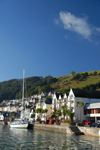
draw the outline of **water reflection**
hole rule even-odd
[[[32,150],[36,149],[36,150],[40,149],[55,150],[66,150],[64,149],[71,150],[99,150],[100,148],[100,138],[87,136],[81,135],[83,136],[73,136],[59,133],[43,131],[41,130],[36,130],[18,129],[12,129],[8,127],[10,126],[4,126],[0,125],[0,149],[9,150]]]

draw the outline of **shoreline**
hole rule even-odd
[[[73,135],[84,135],[96,137],[100,137],[100,128],[88,127],[81,126],[77,126],[69,125],[70,126],[66,125],[67,126],[61,125],[56,125],[52,124],[54,125],[44,124],[34,124],[33,130],[34,129],[44,130],[48,131],[61,133]]]
[[[100,128],[90,127],[78,126],[67,124],[56,125],[54,124],[38,124],[34,123],[33,129],[43,130],[48,131],[61,133],[73,135],[85,135],[89,136],[98,137],[100,138]],[[5,125],[5,122],[4,121],[0,121],[1,126],[2,125]],[[9,122],[8,125],[9,127]]]

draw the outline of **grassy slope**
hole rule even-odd
[[[87,85],[94,84],[98,82],[100,82],[100,75],[93,76],[92,74],[92,76],[88,76],[87,80],[81,81],[77,81],[73,80],[75,81],[70,81],[70,80],[72,77],[72,75],[67,75],[63,76],[56,77],[58,80],[59,81],[51,86],[53,87],[58,87],[56,88],[60,90],[64,89],[75,88],[79,88],[83,87]],[[89,73],[88,71],[88,75],[90,75],[91,72],[93,75],[94,71],[90,71]],[[97,73],[100,73],[100,71],[97,71]],[[80,72],[83,73],[85,72]]]

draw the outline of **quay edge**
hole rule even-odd
[[[56,125],[42,124],[34,124],[34,128],[33,126],[34,129],[43,130],[54,132],[63,133],[73,135],[84,135],[96,137],[100,137],[100,128],[89,127],[79,126],[66,126],[62,125],[64,126],[60,125]]]
[[[99,137],[100,137],[100,128],[88,127],[81,126],[77,126],[69,125],[70,126],[66,125],[56,125],[42,124],[37,124],[35,123],[33,127],[33,129],[45,130],[48,131],[62,133],[73,135],[83,135],[83,134],[88,136]],[[4,121],[0,121],[0,124],[3,125],[5,124]],[[9,121],[8,124],[9,126]]]
[[[3,125],[5,124],[4,121],[0,121],[0,124]]]
[[[83,135],[84,133],[79,130],[77,126],[66,126],[62,125],[64,126],[60,125],[56,125],[42,124],[34,124],[34,129],[44,130],[49,131],[55,132],[68,134],[73,135]]]

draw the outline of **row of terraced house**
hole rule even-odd
[[[26,118],[30,118],[31,114],[34,113],[35,113],[35,119],[36,121],[38,117],[42,119],[40,120],[45,120],[45,117],[53,113],[54,109],[63,111],[62,110],[62,106],[66,104],[67,108],[73,112],[74,112],[74,120],[80,120],[81,122],[85,120],[89,120],[93,122],[95,122],[98,120],[100,120],[100,91],[93,91],[78,89],[70,89],[70,92],[68,93],[63,94],[59,93],[51,93],[51,92],[47,95],[51,97],[52,98],[45,98],[46,95],[47,97],[46,93],[41,93],[41,95],[35,95],[30,98],[26,99],[24,105],[24,111]],[[0,116],[2,115],[2,112],[12,112],[19,113],[19,111],[21,116],[22,105],[20,100],[11,100],[4,106],[0,107],[0,111],[1,115]],[[36,109],[38,108],[47,109],[48,111],[44,113],[40,114],[41,113],[36,113]],[[77,102],[81,102],[82,100],[84,104],[85,105],[80,108],[80,105],[77,106]],[[63,113],[59,118],[59,119],[64,118]],[[65,119],[69,118],[68,117],[66,113]]]
[[[81,122],[85,120],[89,120],[93,122],[97,122],[95,121],[100,120],[100,91],[92,91],[80,89],[70,89],[70,91],[67,95],[66,93],[63,95],[59,93],[54,93],[52,97],[52,100],[42,101],[41,99],[36,105],[36,109],[39,108],[47,109],[50,110],[46,113],[42,114],[36,113],[35,118],[36,120],[39,116],[42,120],[45,120],[46,115],[53,114],[51,113],[55,110],[54,109],[63,111],[61,110],[62,106],[66,104],[67,108],[68,109],[72,111],[75,114],[74,117],[75,122],[77,120],[81,121]],[[83,105],[80,110],[80,105],[77,106],[77,102],[81,102],[82,100],[84,105]],[[60,117],[61,118],[59,119],[64,118],[63,113]],[[67,119],[68,117],[66,114],[65,118]]]

